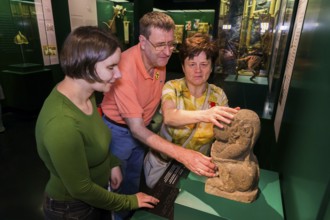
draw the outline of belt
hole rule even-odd
[[[73,200],[75,201],[61,201],[55,200],[50,197],[47,195],[45,195],[45,199],[44,202],[47,207],[52,208],[61,209],[65,209],[63,210],[69,209],[72,211],[76,210],[80,210],[84,207],[86,207],[91,206],[81,201]]]
[[[128,125],[124,124],[118,123],[109,118],[105,115],[104,114],[104,118],[109,122],[115,125],[125,128],[129,129]]]

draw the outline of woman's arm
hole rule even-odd
[[[177,109],[173,101],[169,100],[165,100],[162,104],[163,119],[165,124],[170,126],[177,127],[200,122],[212,123],[217,126],[221,128],[223,127],[222,123],[229,124],[233,118],[235,113],[237,113],[237,109],[232,108],[224,106],[215,106],[209,109],[203,110],[185,110]]]

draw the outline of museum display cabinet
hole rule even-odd
[[[28,63],[40,63],[42,60],[40,41],[38,26],[38,22],[35,4],[34,1],[16,1],[8,0],[6,1],[2,1],[1,18],[1,32],[4,33],[1,38],[0,44],[1,48],[2,56],[11,56],[1,60],[1,65],[9,64]]]
[[[242,63],[242,58],[252,55],[260,57],[253,65],[253,70],[258,71],[261,76],[267,75],[269,64],[269,59],[272,51],[274,38],[273,35],[276,29],[278,16],[280,12],[281,0],[275,0],[268,1],[264,0],[245,0],[243,1],[231,0],[229,1],[221,1],[220,7],[218,27],[218,34],[220,50],[219,67],[218,71],[224,74],[250,75],[252,70],[252,69]]]
[[[38,4],[33,1],[18,1],[10,0],[2,1],[1,14],[1,41],[0,39],[1,50],[0,57],[1,55],[0,67],[1,71],[0,76],[0,81],[6,98],[2,101],[4,107],[8,107],[11,109],[27,111],[36,111],[40,109],[44,100],[50,91],[53,85],[53,79],[51,69],[45,67],[43,61],[43,53],[47,53],[41,46],[41,42],[39,32],[40,28],[38,18]],[[57,55],[57,52],[49,47],[47,51],[48,55]]]
[[[127,1],[104,1],[96,0],[97,8],[97,20],[98,26],[102,28],[110,31],[118,37],[123,45],[123,50],[135,44],[134,37],[134,12],[133,14],[134,7],[134,3]]]

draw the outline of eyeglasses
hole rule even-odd
[[[176,50],[177,45],[178,44],[174,42],[162,43],[156,45],[151,42],[151,41],[146,38],[145,38],[154,48],[157,51],[162,51],[166,49],[166,47],[170,47],[169,48],[172,52],[175,48]]]

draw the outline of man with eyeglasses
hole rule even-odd
[[[173,158],[185,165],[188,169],[197,174],[209,177],[215,176],[215,165],[211,162],[211,158],[205,156],[198,152],[186,149],[167,141],[147,128],[160,102],[162,90],[165,82],[166,72],[166,66],[176,46],[174,35],[175,23],[171,17],[161,12],[154,11],[145,14],[139,21],[140,29],[139,43],[123,52],[119,65],[119,68],[122,74],[122,78],[117,81],[114,90],[105,94],[101,106],[104,114],[103,119],[112,132],[112,140],[110,144],[110,151],[121,160],[123,179],[121,186],[118,192],[125,194],[133,194],[139,191],[140,179],[145,151],[145,145],[150,147]],[[124,219],[128,217],[130,213],[115,213],[115,219]]]

